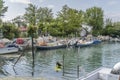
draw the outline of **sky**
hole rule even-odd
[[[16,17],[17,16],[23,15],[25,12],[25,8],[27,8],[29,3],[31,3],[37,6],[38,7],[46,7],[51,8],[54,14],[54,15],[58,14],[56,13],[62,9],[62,6],[67,5],[69,6],[67,7],[73,8],[78,10],[82,10],[84,11],[89,8],[96,6],[102,8],[102,9],[104,12],[104,17],[105,19],[108,18],[112,19],[112,21],[120,21],[120,0],[2,0],[5,2],[5,6],[8,6],[8,11],[6,12],[4,18],[3,16],[3,21],[7,21],[12,19]]]

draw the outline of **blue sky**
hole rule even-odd
[[[70,7],[78,10],[82,10],[85,11],[85,10],[94,6],[101,7],[104,11],[104,17],[106,18],[110,18],[114,21],[120,21],[120,0],[3,0],[5,1],[5,5],[8,6],[8,12],[5,13],[5,17],[3,19],[4,21],[13,19],[13,18],[17,16],[22,15],[25,13],[25,8],[28,7],[29,2],[30,3],[32,3],[39,7],[45,7],[52,8],[54,15],[58,13],[57,12],[61,10],[63,5],[67,4]]]

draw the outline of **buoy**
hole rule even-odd
[[[61,68],[58,68],[56,65],[55,70],[57,72],[61,71]]]
[[[62,67],[61,63],[60,62],[56,62],[55,71],[57,72],[61,71]]]

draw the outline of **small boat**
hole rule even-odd
[[[78,80],[119,80],[119,75],[116,75],[111,73],[111,69],[109,68],[98,68],[97,70],[93,71],[90,73],[84,76],[79,78],[80,79],[75,79]]]
[[[20,50],[19,46],[17,46],[13,44],[9,44],[5,46],[2,45],[2,47],[0,43],[0,54],[5,54],[12,53],[16,53]]]
[[[97,44],[101,43],[101,40],[93,40],[93,44]]]
[[[0,54],[6,54],[11,53],[15,53],[19,51],[19,49],[15,47],[3,47],[5,48],[0,48]]]
[[[66,45],[62,44],[64,45],[59,45],[47,46],[42,46],[36,45],[36,49],[39,50],[50,50],[55,49],[66,48],[68,46]]]
[[[83,41],[85,42],[81,41],[77,41],[75,44],[75,47],[85,47],[89,46],[93,44],[93,41]]]
[[[55,49],[66,48],[68,46],[66,44],[62,43],[62,41],[47,42],[43,41],[44,42],[38,42],[35,47],[36,47],[37,50],[48,50]]]

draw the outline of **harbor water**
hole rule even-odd
[[[0,55],[0,77],[14,76],[23,77],[32,77],[38,78],[36,77],[44,78],[46,80],[75,80],[77,77],[84,76],[88,73],[100,67],[105,67],[112,68],[116,63],[120,61],[120,43],[116,42],[103,42],[100,44],[91,46],[82,48],[77,48],[71,47],[63,49],[50,50],[44,51],[35,51],[34,63],[34,67],[33,64],[32,52],[31,50],[27,51],[24,52],[24,54],[17,63],[13,69],[14,62],[15,63],[19,56],[18,54]],[[55,70],[55,66],[57,61],[61,62],[63,66],[63,68],[61,71],[57,72]]]

